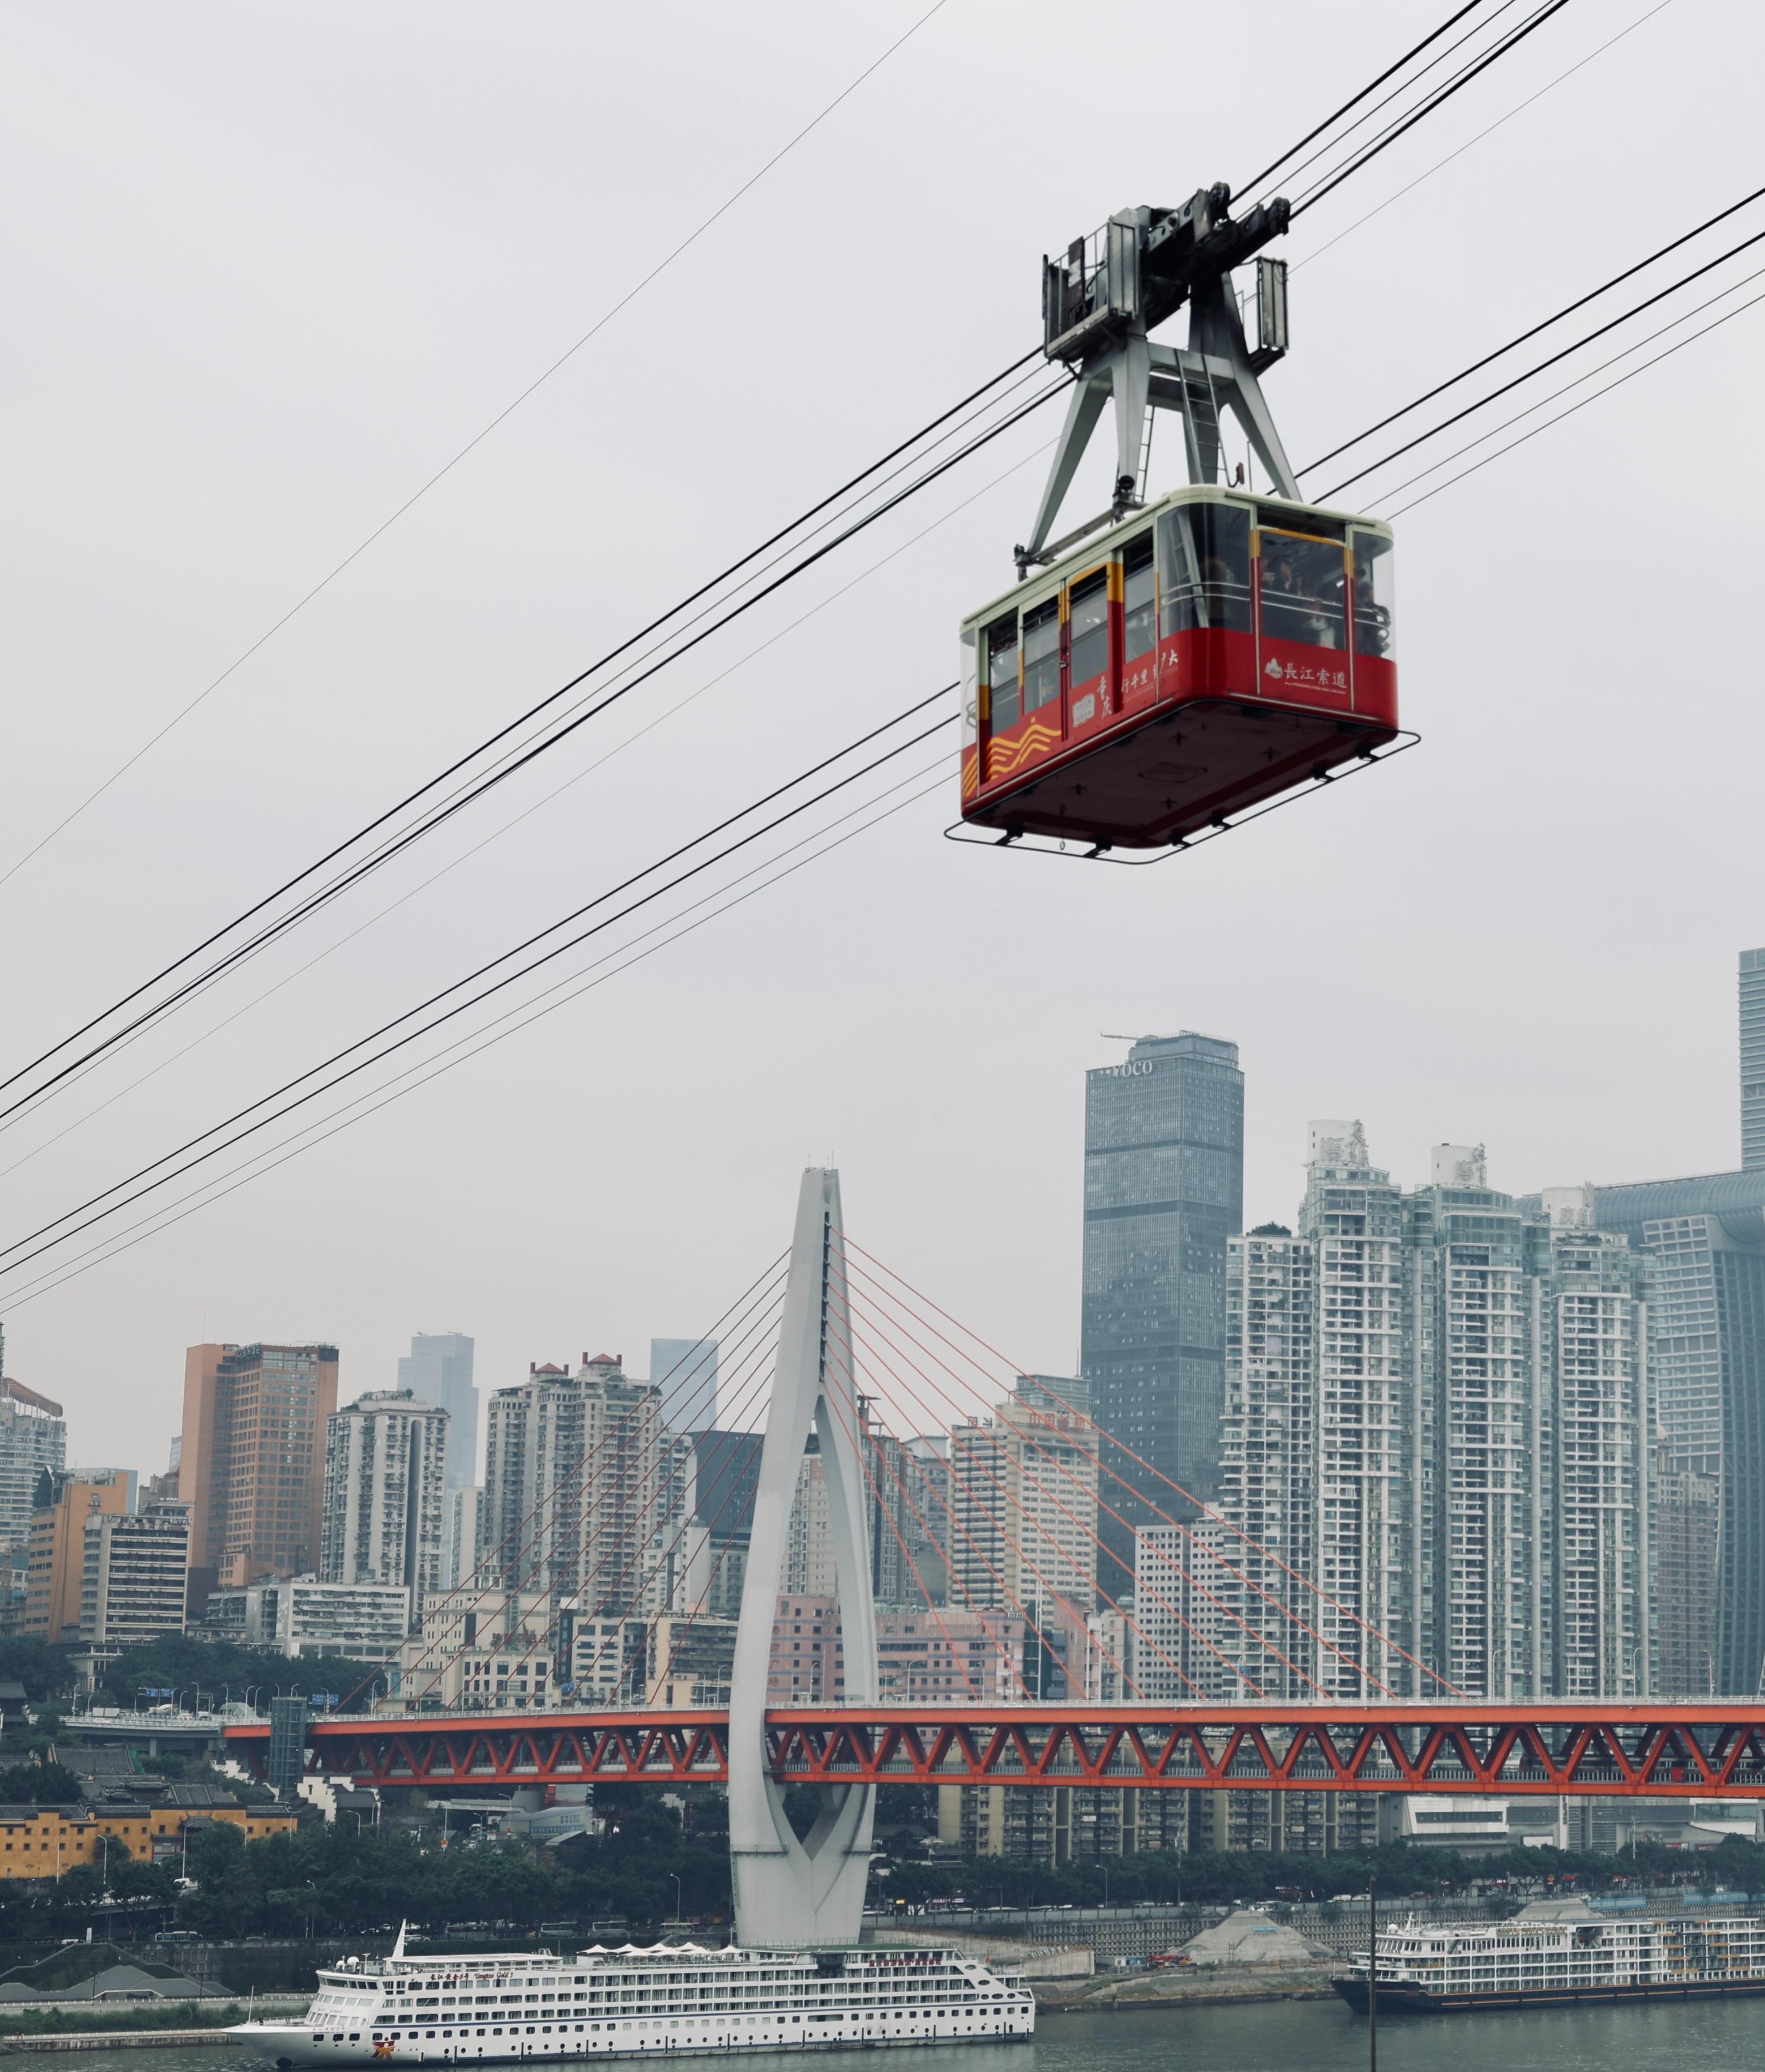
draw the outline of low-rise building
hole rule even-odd
[[[399,1649],[410,1630],[409,1593],[402,1588],[375,1585],[320,1582],[315,1577],[303,1577],[211,1591],[201,1630],[204,1636],[274,1650],[291,1658],[337,1655],[363,1661],[387,1656]]]
[[[163,1635],[185,1631],[191,1507],[183,1503],[159,1501],[132,1514],[94,1511],[85,1522],[79,1635],[85,1646],[113,1651],[138,1646]]]
[[[172,1804],[104,1804],[72,1806],[0,1805],[0,1880],[56,1878],[77,1864],[101,1862],[111,1855],[125,1854],[143,1862],[179,1853],[189,1828],[215,1823],[237,1827],[248,1841],[294,1832],[297,1819],[294,1809],[276,1805],[216,1802],[219,1795],[210,1792],[200,1809]]]

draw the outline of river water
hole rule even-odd
[[[1384,2016],[1379,2029],[1380,2072],[1756,2072],[1765,2061],[1765,1997],[1704,2004],[1592,2006],[1442,2017]],[[901,2053],[902,2072],[1362,2072],[1367,2063],[1368,2024],[1335,2000],[1104,2014],[1043,2014],[1032,2045],[976,2045]],[[13,2054],[8,2072],[266,2072],[265,2061],[228,2043],[180,2049]],[[753,2054],[736,2061],[752,2072],[803,2072],[803,2054]],[[832,2072],[858,2054],[814,2058]]]

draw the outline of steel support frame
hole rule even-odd
[[[1113,403],[1117,446],[1112,515],[1119,516],[1138,500],[1148,408],[1174,409],[1183,420],[1187,477],[1193,483],[1212,483],[1220,477],[1220,410],[1229,409],[1279,495],[1297,501],[1302,495],[1252,363],[1229,274],[1222,273],[1196,286],[1189,297],[1190,331],[1187,349],[1153,344],[1138,325],[1081,362],[1030,539],[1017,552],[1021,576],[1031,564],[1047,558],[1049,535],[1107,401]],[[1204,390],[1209,409],[1198,413],[1194,401]]]
[[[1010,1708],[835,1706],[775,1708],[764,1715],[765,1772],[776,1786],[810,1783],[837,1793],[887,1782],[1270,1790],[1347,1790],[1442,1794],[1765,1798],[1765,1702],[1656,1701],[1574,1704],[1279,1707],[1026,1706]],[[309,1731],[309,1767],[368,1785],[438,1790],[602,1780],[673,1786],[728,1782],[729,1724],[722,1712],[326,1720]],[[261,1771],[269,1729],[243,1725],[227,1729],[228,1746]]]

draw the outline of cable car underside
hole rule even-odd
[[[1257,378],[1286,351],[1286,265],[1257,258],[1254,350],[1249,345],[1230,272],[1287,227],[1288,204],[1278,200],[1231,220],[1228,189],[1216,186],[1176,210],[1127,211],[1043,267],[1045,354],[1072,368],[1073,394],[1030,541],[1017,549],[1018,586],[963,623],[962,824],[951,833],[1008,844],[1043,838],[1093,853],[1179,848],[1413,740],[1399,728],[1393,639],[1391,530],[1379,521],[1305,504]],[[1106,401],[1113,403],[1117,467],[1111,509],[1049,545],[1047,537]],[[1150,409],[1180,417],[1189,484],[1148,508],[1141,497]],[[1222,412],[1233,416],[1273,487],[1262,495],[1223,479]],[[1191,321],[1187,349],[1152,343],[1146,334],[1187,302]]]

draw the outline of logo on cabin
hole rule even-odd
[[[1277,680],[1282,680],[1284,673],[1282,664],[1277,660],[1271,659],[1265,665],[1264,674]]]

